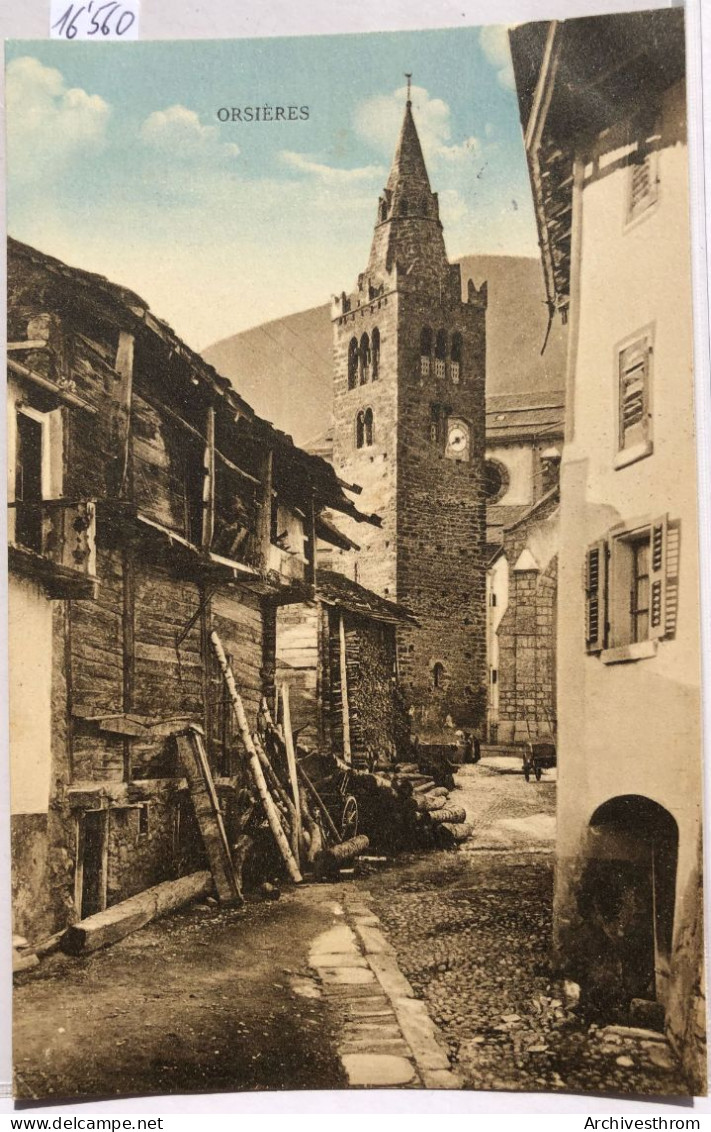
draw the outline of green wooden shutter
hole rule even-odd
[[[667,521],[666,585],[665,620],[665,637],[674,637],[676,633],[679,583],[680,533],[680,521]]]
[[[585,585],[585,618],[586,650],[590,653],[600,652],[605,646],[607,609],[607,543],[602,540],[591,545],[586,552]]]
[[[665,514],[651,523],[650,538],[650,571],[649,636],[651,640],[663,637],[666,632],[666,604],[668,521]]]

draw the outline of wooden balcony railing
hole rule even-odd
[[[95,502],[55,499],[38,501],[17,501],[9,503],[8,533],[10,548],[10,563],[12,567],[41,581],[52,597],[92,597],[96,580]]]

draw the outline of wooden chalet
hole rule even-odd
[[[278,609],[309,601],[314,593],[316,539],[339,542],[340,536],[324,511],[378,524],[376,517],[360,515],[329,463],[296,447],[289,437],[258,417],[231,385],[189,348],[134,293],[12,240],[9,244],[8,383],[10,670],[14,930],[34,941],[152,886],[200,867],[203,851],[174,737],[189,724],[199,725],[227,819],[238,803],[242,758],[231,710],[208,638],[216,628],[233,670],[252,727],[262,693],[273,693]]]

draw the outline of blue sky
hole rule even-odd
[[[7,45],[8,166],[8,221],[11,234],[71,263],[101,273],[137,291],[195,349],[256,323],[327,301],[331,294],[351,287],[366,262],[379,191],[385,183],[404,108],[404,71],[413,72],[413,109],[434,189],[439,192],[449,258],[475,253],[536,254],[535,230],[505,30],[489,28],[278,39],[120,43],[13,42]],[[223,107],[308,105],[309,120],[220,123],[217,112]]]

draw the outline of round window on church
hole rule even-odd
[[[509,474],[504,464],[494,459],[486,459],[484,469],[484,490],[486,503],[495,503],[503,497],[509,487]]]

